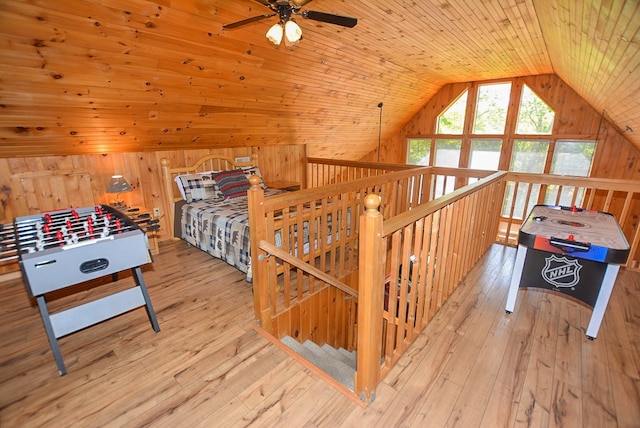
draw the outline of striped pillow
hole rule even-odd
[[[246,196],[247,192],[251,185],[242,169],[235,169],[237,170],[223,171],[213,175],[213,178],[226,199],[231,199]]]

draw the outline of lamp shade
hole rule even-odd
[[[298,42],[302,36],[302,31],[298,24],[292,20],[288,20],[285,25],[285,32],[286,38],[289,42],[294,43]]]
[[[284,31],[281,24],[277,23],[278,24],[275,24],[270,28],[266,34],[267,39],[276,45],[278,45],[281,43]]]
[[[111,177],[108,187],[106,191],[108,193],[117,193],[128,192],[134,189],[133,188],[122,175],[115,175]]]

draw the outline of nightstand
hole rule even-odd
[[[159,254],[159,249],[157,235],[157,231],[159,228],[158,220],[153,216],[153,210],[143,207],[115,207],[120,211],[126,215],[140,227],[144,232],[145,230],[147,236],[151,253],[155,255]]]
[[[268,183],[266,183],[267,187],[272,188],[285,190],[292,191],[296,191],[301,189],[301,186],[299,182],[292,181],[288,181],[280,180],[281,181],[276,181]]]

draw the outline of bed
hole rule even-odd
[[[266,197],[286,192],[282,189],[268,188],[262,179],[262,174],[254,158],[233,159],[218,155],[212,155],[201,158],[192,166],[170,168],[168,159],[161,160],[165,190],[170,200],[170,222],[173,226],[173,236],[221,260],[245,273],[248,282],[252,281],[247,191],[250,186],[249,177],[258,176]]]

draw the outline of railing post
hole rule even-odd
[[[259,242],[266,239],[264,199],[264,191],[260,185],[260,177],[253,175],[249,180],[252,186],[247,192],[249,217],[250,237],[251,265],[253,281],[252,283],[253,289],[255,318],[257,324],[267,332],[272,333],[271,318],[271,309],[269,304],[268,273],[266,256],[266,252],[259,248]]]
[[[369,403],[374,401],[376,389],[380,376],[383,316],[384,272],[383,259],[384,255],[383,238],[383,218],[379,210],[381,199],[377,194],[368,194],[364,202],[366,212],[360,216],[359,243],[358,315],[357,352],[357,369],[355,381],[355,393],[360,396],[361,400]]]
[[[167,215],[168,221],[170,228],[174,228],[174,211],[173,182],[169,171],[170,167],[170,161],[166,158],[162,158],[160,161],[163,178],[163,182],[165,185],[164,193],[165,195],[165,211]],[[171,239],[178,239],[181,237],[175,237],[174,234],[173,229],[169,229],[170,233]]]

